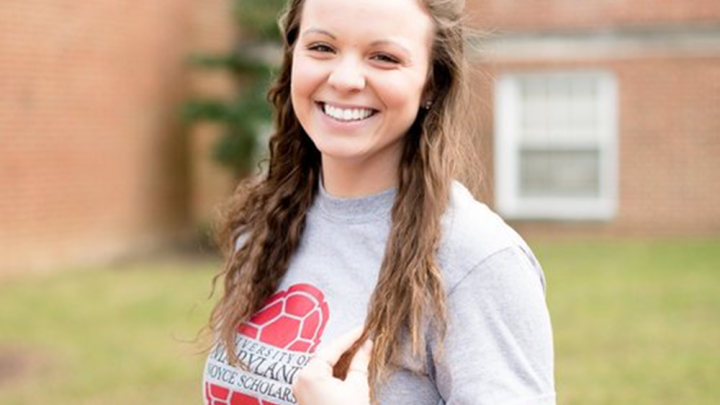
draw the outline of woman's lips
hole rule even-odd
[[[327,116],[335,120],[342,122],[353,122],[362,121],[371,117],[379,111],[371,108],[356,106],[344,106],[323,102],[318,102],[319,106],[322,112]]]

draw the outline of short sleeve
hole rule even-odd
[[[542,271],[530,252],[518,246],[505,248],[491,255],[478,264],[448,291],[448,328],[442,350],[438,350],[437,344],[431,340],[432,371],[439,392],[447,405],[555,405],[552,332],[546,303]]]

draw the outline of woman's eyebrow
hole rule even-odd
[[[337,39],[336,38],[333,34],[328,31],[318,28],[309,28],[303,32],[303,35],[312,34],[318,34],[327,36],[333,39]]]
[[[387,45],[396,46],[406,53],[411,55],[411,53],[407,47],[396,41],[384,39],[382,40],[377,40],[372,42],[370,46]]]

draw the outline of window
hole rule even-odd
[[[499,78],[496,88],[495,123],[495,177],[497,210],[506,217],[524,219],[609,219],[615,214],[617,194],[617,95],[615,79],[611,74],[599,72],[510,73]]]

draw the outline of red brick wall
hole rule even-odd
[[[621,112],[621,210],[619,219],[627,229],[647,227],[651,224],[656,228],[689,231],[720,231],[720,115],[717,108],[720,104],[720,57],[704,59],[657,60],[619,64],[617,68],[622,87]]]
[[[185,230],[191,214],[189,180],[193,175],[189,164],[188,137],[177,120],[178,103],[202,82],[192,80],[191,72],[182,64],[188,52],[201,46],[227,49],[232,39],[228,0],[84,1],[3,0],[0,17],[0,272],[37,268],[52,268],[106,259],[153,247]]]
[[[469,19],[484,29],[504,31],[524,31],[542,29],[556,30],[613,26],[635,26],[664,24],[671,25],[693,23],[691,24],[716,23],[720,18],[720,0],[583,0],[467,0]]]
[[[709,58],[650,58],[583,62],[549,62],[499,63],[478,68],[494,77],[504,71],[589,69],[610,71],[616,75],[619,92],[619,209],[615,218],[608,222],[572,222],[568,223],[523,221],[515,224],[521,231],[532,235],[571,234],[643,235],[647,236],[705,234],[717,234],[720,230],[720,113],[720,56]],[[484,148],[492,150],[493,125],[491,107],[481,108],[482,113]],[[482,100],[492,100],[492,81],[476,83],[477,97]],[[488,173],[492,173],[492,161],[487,160]],[[487,175],[487,179],[492,182],[492,175]]]

